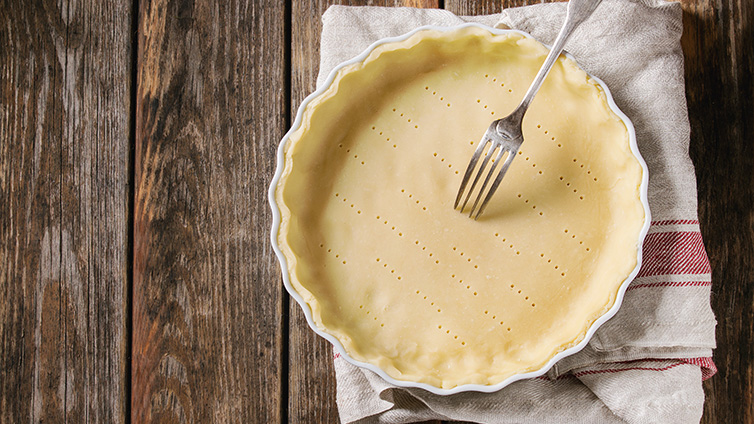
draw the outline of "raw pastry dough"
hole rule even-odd
[[[394,379],[421,382],[445,389],[467,384],[493,385],[515,374],[539,369],[557,353],[581,341],[591,324],[612,306],[620,285],[636,267],[639,235],[646,216],[640,198],[642,167],[630,148],[627,126],[609,108],[604,91],[569,58],[559,58],[524,119],[525,143],[484,215],[476,222],[452,208],[467,161],[490,123],[514,110],[548,52],[539,42],[518,33],[495,35],[477,27],[448,32],[422,31],[401,42],[380,45],[363,61],[341,69],[329,89],[308,104],[301,124],[285,144],[285,167],[275,193],[282,217],[278,240],[288,264],[292,284],[310,306],[316,326],[338,338],[352,358],[378,366]]]

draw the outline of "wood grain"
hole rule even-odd
[[[506,7],[512,7],[509,0],[475,0],[445,0],[444,5],[445,9],[452,12],[457,15],[464,16],[483,15],[499,13]]]
[[[140,4],[137,90],[134,225],[133,349],[132,422],[216,422],[269,423],[281,421],[282,342],[282,291],[279,269],[270,248],[269,229],[271,217],[265,194],[275,167],[275,150],[285,128],[286,105],[284,52],[285,10],[282,2],[159,0]]]
[[[735,422],[754,423],[754,138],[754,3],[745,0],[721,1],[709,0],[687,1],[683,3],[684,15],[684,32],[681,40],[685,58],[687,99],[691,126],[690,154],[695,165],[697,177],[700,225],[712,267],[713,294],[712,303],[717,319],[717,347],[713,358],[720,372],[704,384],[706,399],[703,423]]]
[[[127,291],[129,134],[131,55],[130,27],[132,14],[130,2],[116,0],[104,5],[100,1],[0,3],[0,213],[0,423],[41,422],[124,422],[126,406],[126,295]]]

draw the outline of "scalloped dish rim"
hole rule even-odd
[[[285,147],[291,135],[300,128],[304,112],[310,102],[325,92],[335,79],[338,72],[345,67],[361,62],[376,48],[384,44],[402,42],[419,32],[428,30],[444,32],[449,32],[471,27],[481,29],[496,35],[515,33],[531,39],[537,39],[527,33],[513,29],[499,29],[476,23],[467,23],[453,26],[422,26],[400,36],[384,38],[373,43],[359,55],[336,66],[330,73],[321,87],[306,97],[298,109],[294,122],[282,139],[277,149],[276,164],[276,171],[268,190],[268,198],[272,212],[271,240],[273,249],[281,268],[284,285],[287,291],[301,307],[310,328],[317,334],[331,343],[341,358],[358,367],[372,371],[392,385],[407,388],[419,388],[438,395],[449,395],[468,391],[488,393],[496,392],[516,381],[542,376],[557,362],[582,350],[601,326],[618,312],[628,286],[638,273],[642,263],[642,247],[651,222],[650,208],[648,202],[648,168],[638,149],[635,130],[631,121],[617,106],[607,86],[602,80],[587,73],[605,93],[607,103],[612,112],[616,114],[625,125],[629,136],[630,151],[640,164],[642,170],[641,183],[639,187],[640,199],[644,209],[645,217],[638,239],[636,266],[619,287],[612,306],[589,326],[582,340],[570,347],[553,355],[540,369],[530,372],[515,374],[494,385],[464,384],[448,389],[441,388],[425,383],[395,379],[377,366],[356,360],[348,354],[339,340],[317,327],[313,319],[310,307],[293,287],[291,283],[287,261],[281,250],[277,240],[281,222],[281,214],[276,199],[276,190],[285,166]],[[569,53],[563,52],[570,59],[577,62]]]

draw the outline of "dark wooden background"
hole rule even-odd
[[[0,0],[0,423],[41,422],[158,422],[337,423],[331,347],[308,329],[299,308],[284,291],[268,238],[271,216],[265,194],[274,171],[274,151],[301,100],[315,88],[321,15],[330,1],[146,0]],[[754,423],[754,161],[754,4],[749,0],[684,0],[684,48],[688,105],[692,131],[690,154],[696,166],[700,221],[713,271],[713,307],[718,319],[716,361],[720,373],[703,384],[707,398],[703,423]],[[343,1],[342,3],[445,8],[459,14],[485,14],[534,1]]]

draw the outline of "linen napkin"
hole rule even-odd
[[[678,423],[699,422],[705,400],[700,382],[717,372],[710,356],[715,345],[715,319],[710,307],[710,268],[699,230],[694,169],[688,155],[689,129],[685,96],[683,57],[680,45],[682,14],[680,4],[656,0],[604,0],[591,17],[576,30],[565,46],[584,70],[602,79],[612,92],[616,104],[630,118],[635,126],[639,148],[649,168],[649,200],[653,221],[645,241],[642,269],[628,288],[620,312],[598,330],[584,350],[559,362],[544,376],[514,383],[493,394],[470,392],[441,397],[422,390],[394,387],[372,372],[353,366],[336,353],[337,402],[342,423],[405,423],[432,419],[472,421],[486,423],[560,423],[579,422]],[[526,31],[545,44],[552,44],[565,17],[566,3],[551,3],[508,9],[497,15],[460,17],[446,11],[404,8],[356,7],[331,6],[323,16],[319,85],[324,82],[329,72],[339,63],[354,57],[379,38],[400,35],[423,25],[450,26],[470,22]]]

